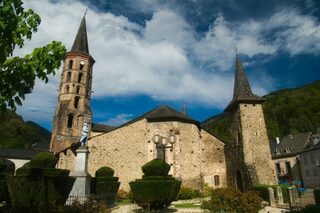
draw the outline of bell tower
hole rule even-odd
[[[89,53],[85,15],[82,20],[72,47],[70,51],[65,54],[63,69],[61,76],[58,99],[53,121],[53,127],[50,147],[50,151],[56,153],[61,151],[69,147],[73,144],[79,142],[81,135],[83,124],[84,122],[91,123],[92,113],[90,107],[91,90],[92,80],[92,68],[95,61]]]
[[[228,185],[235,186],[242,191],[248,190],[251,185],[260,183],[263,184],[275,184],[275,176],[274,165],[271,158],[271,155],[263,111],[262,104],[266,99],[253,94],[239,57],[237,54],[235,68],[235,77],[233,98],[224,111],[232,117],[231,131],[232,141],[226,145],[227,173],[227,177]]]

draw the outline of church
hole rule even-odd
[[[92,112],[90,107],[93,67],[95,61],[89,52],[85,17],[83,17],[71,50],[66,53],[59,89],[58,100],[54,117],[50,151],[54,153],[59,157],[58,168],[74,171],[75,167],[76,150],[80,145],[80,139],[84,123],[89,123],[91,127],[87,143],[89,151],[88,160],[88,172],[93,177],[96,170],[103,166],[107,166],[113,168],[121,183],[120,188],[129,190],[129,182],[142,177],[141,166],[155,158],[164,159],[171,167],[170,174],[181,180],[184,186],[201,189],[206,185],[214,188],[232,186],[244,191],[254,184],[275,184],[276,180],[274,166],[272,162],[262,106],[264,99],[252,93],[248,80],[238,55],[236,59],[234,92],[233,98],[221,115],[208,119],[202,123],[189,117],[184,107],[180,112],[170,107],[162,105],[118,127],[92,123]],[[228,129],[230,133],[230,140],[224,140],[208,130],[207,122],[215,124],[215,120],[226,117],[230,122]]]

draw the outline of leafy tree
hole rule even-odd
[[[22,105],[21,100],[25,98],[25,94],[30,92],[34,85],[36,77],[48,83],[48,75],[55,74],[55,70],[60,67],[60,65],[66,51],[65,47],[60,43],[62,42],[52,41],[51,43],[39,48],[35,48],[32,53],[28,54],[23,57],[13,56],[13,53],[16,47],[21,48],[24,46],[25,40],[30,40],[34,31],[35,33],[41,21],[40,16],[30,9],[26,10],[23,7],[23,2],[20,0],[1,0],[0,3],[0,81],[0,107],[3,111],[8,106],[15,110],[16,105]]]

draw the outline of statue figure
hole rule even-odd
[[[80,140],[81,146],[85,146],[88,139],[89,127],[89,125],[85,122],[83,126],[82,133]]]

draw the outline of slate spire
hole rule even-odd
[[[79,27],[75,40],[71,49],[71,51],[77,52],[89,55],[89,51],[88,44],[87,36],[86,23],[85,16],[84,16]]]
[[[234,104],[239,103],[261,103],[265,100],[264,99],[252,93],[252,91],[246,74],[243,68],[242,64],[238,55],[236,56],[235,73],[234,90],[233,94],[233,98],[232,100],[226,108],[225,111],[228,111]]]

